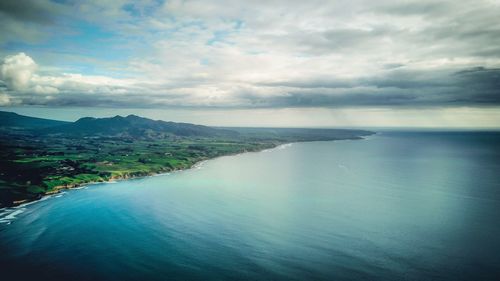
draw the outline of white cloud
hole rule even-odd
[[[0,79],[4,81],[8,88],[12,90],[23,90],[27,89],[30,85],[30,81],[37,67],[36,63],[34,62],[32,58],[28,56],[24,53],[19,53],[19,54],[8,56],[5,58],[0,66]]]
[[[74,102],[79,102],[87,104],[93,104],[93,100],[108,100],[112,97],[119,100],[121,95],[126,95],[138,89],[134,85],[136,81],[128,79],[118,79],[104,76],[90,75],[86,75],[71,73],[52,73],[50,74],[37,72],[38,66],[32,58],[24,53],[6,56],[0,66],[0,79],[3,83],[5,88],[0,90],[0,105],[17,104],[30,104],[34,105],[57,104],[70,104]]]

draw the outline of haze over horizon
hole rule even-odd
[[[237,126],[330,127],[334,126],[447,127],[499,128],[500,119],[500,0],[469,1],[255,1],[249,2],[209,1],[42,1],[0,1],[0,110],[53,119],[74,120],[86,116],[99,117],[134,114],[151,118],[208,125]]]

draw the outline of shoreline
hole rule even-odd
[[[156,176],[167,175],[171,173],[186,171],[197,167],[202,163],[222,157],[230,156],[234,156],[246,153],[255,153],[269,151],[283,147],[287,147],[296,143],[325,141],[332,142],[330,141],[349,140],[363,140],[366,136],[352,138],[329,140],[305,141],[279,143],[270,148],[266,148],[254,151],[245,151],[217,156],[212,158],[202,159],[185,168],[178,169],[174,169],[167,171],[162,171],[155,173],[150,173],[142,175],[128,175],[111,177],[107,180],[101,181],[88,182],[67,186],[58,186],[54,187],[54,190],[47,192],[37,198],[14,201],[12,205],[0,208],[0,214],[1,216],[6,209],[17,209],[26,207],[37,202],[43,201],[59,194],[66,190],[76,190],[84,188],[90,185],[115,183],[121,181],[135,179],[139,179]],[[0,224],[2,221],[6,217],[0,217]]]
[[[7,206],[0,208],[0,213],[8,209],[16,209],[25,207],[34,203],[48,199],[52,197],[61,193],[66,190],[78,190],[90,185],[103,184],[107,184],[114,183],[126,180],[138,179],[151,177],[156,176],[166,175],[177,172],[186,171],[195,168],[201,164],[207,161],[216,159],[221,157],[230,156],[234,156],[246,153],[256,152],[260,152],[268,150],[272,150],[284,145],[293,144],[291,143],[281,143],[269,148],[267,148],[255,151],[244,151],[236,153],[221,155],[211,158],[206,159],[202,159],[193,163],[189,166],[184,168],[177,169],[173,169],[168,171],[163,171],[155,172],[144,174],[134,175],[112,176],[108,180],[87,182],[83,183],[66,186],[56,186],[53,190],[49,191],[38,197],[14,201],[11,206]],[[0,222],[4,218],[0,217]]]

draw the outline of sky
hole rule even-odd
[[[157,119],[226,126],[343,127],[347,126],[416,127],[462,127],[477,128],[500,127],[500,0],[427,1],[423,0],[393,1],[338,1],[294,0],[282,1],[150,0],[146,1],[2,0],[0,4],[0,110],[12,111],[34,116],[72,120],[85,116],[104,116],[136,114]]]

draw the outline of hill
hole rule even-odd
[[[237,132],[224,129],[218,129],[206,126],[183,123],[169,122],[158,120],[154,120],[133,115],[129,115],[125,117],[118,116],[107,118],[99,118],[85,117],[80,119],[75,122],[52,127],[44,130],[43,133],[50,134],[58,134],[84,136],[114,136],[134,138],[163,138],[171,136],[190,137],[233,137],[238,135]]]
[[[10,112],[0,111],[0,127],[6,128],[19,129],[37,129],[50,127],[62,125],[69,123],[69,122],[53,120],[33,117],[25,116],[17,114],[18,113]]]

